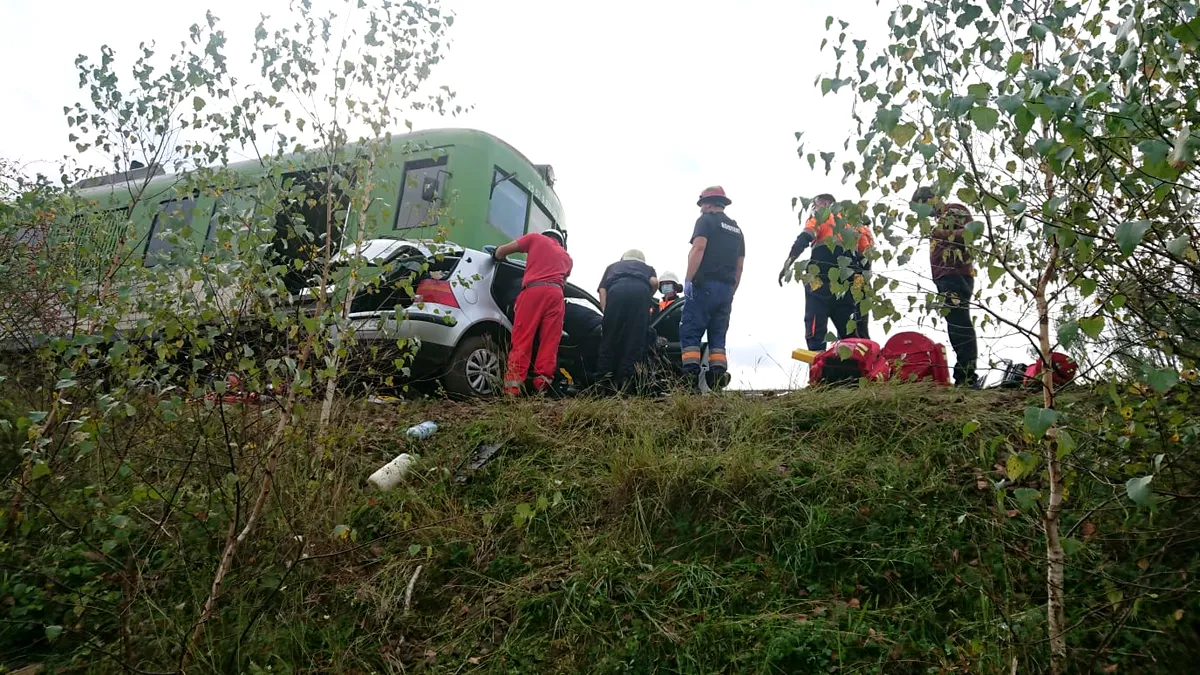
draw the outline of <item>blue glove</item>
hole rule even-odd
[[[482,250],[486,253],[492,258],[494,259],[497,248],[495,245],[485,245]]]
[[[684,296],[690,299],[693,295],[693,285],[691,281],[684,281]]]

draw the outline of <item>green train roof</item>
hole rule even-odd
[[[470,145],[474,143],[497,144],[511,152],[521,161],[529,165],[539,180],[554,196],[552,183],[544,179],[540,174],[539,167],[513,146],[493,135],[480,130],[463,128],[439,128],[392,135],[392,147],[405,144],[418,144],[432,148],[456,145]],[[139,187],[144,178],[140,176],[133,180],[119,181],[98,186],[81,188],[77,191],[80,197],[115,206],[127,203],[132,197],[132,190]],[[186,172],[179,174],[163,174],[153,177],[146,186],[146,200],[153,200],[160,194],[165,196]],[[251,159],[230,163],[227,168],[245,177],[252,177],[266,174],[269,169],[259,160]],[[303,152],[285,154],[279,161],[285,165],[290,164],[296,169],[310,168],[317,164],[312,160],[318,155],[317,149]],[[346,146],[347,151],[353,152],[361,144],[351,143]],[[561,213],[561,204],[554,204],[555,209]]]

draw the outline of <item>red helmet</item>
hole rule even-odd
[[[703,190],[700,195],[697,205],[701,205],[705,203],[714,203],[723,206],[728,206],[732,201],[726,196],[725,192],[721,186],[712,186]]]

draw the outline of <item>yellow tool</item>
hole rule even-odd
[[[792,352],[792,358],[809,364],[812,364],[814,360],[820,353],[820,352],[804,349],[797,349]]]

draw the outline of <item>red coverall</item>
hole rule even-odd
[[[566,251],[554,240],[541,234],[531,233],[517,239],[518,250],[527,254],[526,268],[523,279],[523,288],[516,301],[512,342],[504,385],[505,394],[518,395],[529,370],[535,336],[539,346],[534,368],[535,372],[534,387],[539,391],[546,389],[553,381],[557,369],[558,353],[565,313],[564,284],[573,267],[573,261]]]

